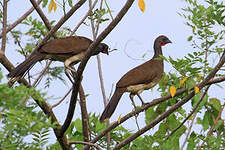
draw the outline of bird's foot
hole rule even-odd
[[[76,79],[78,75],[76,70],[75,69],[70,67],[66,67],[65,72],[65,73],[71,82],[73,84],[74,84]],[[81,81],[83,77],[81,75]]]

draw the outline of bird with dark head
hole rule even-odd
[[[162,35],[158,37],[157,37],[154,43],[154,54],[153,58],[146,62],[134,68],[128,72],[117,82],[115,91],[109,102],[103,112],[100,118],[100,122],[103,122],[111,117],[115,110],[121,97],[124,93],[125,92],[129,92],[130,94],[130,98],[133,102],[133,98],[136,94],[139,97],[142,102],[143,105],[145,103],[144,102],[141,97],[140,94],[142,91],[147,90],[153,87],[159,82],[162,77],[164,71],[164,67],[163,60],[161,59],[155,59],[160,57],[160,55],[164,55],[162,53],[162,46],[164,46],[169,43],[172,43],[166,36]]]
[[[45,59],[49,59],[55,61],[59,61],[64,62],[65,67],[67,68],[71,65],[80,62],[85,55],[87,50],[89,47],[93,42],[93,41],[85,37],[79,36],[69,36],[71,37],[60,38],[52,40],[49,41],[42,45],[38,50],[33,52],[25,61],[20,64],[15,68],[8,74],[8,77],[13,78],[10,80],[16,80],[12,82],[14,82],[24,75],[26,71],[27,71],[37,62]],[[102,43],[101,42],[93,52],[93,55],[96,55],[100,53],[100,52],[104,53],[108,55],[108,49],[109,49],[108,45]]]

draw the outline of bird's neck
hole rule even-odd
[[[157,58],[161,56],[159,55],[163,55],[161,46],[154,44],[154,56],[152,57]]]

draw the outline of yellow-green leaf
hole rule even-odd
[[[186,76],[180,81],[179,86],[180,87],[184,84],[188,77]]]
[[[49,11],[49,14],[52,10],[53,8],[55,12],[57,8],[57,6],[54,0],[51,0],[51,1],[48,7]]]
[[[198,92],[199,94],[199,88],[196,86],[194,87],[196,95]]]
[[[174,86],[170,86],[170,93],[172,97],[174,97],[176,93],[176,88]]]
[[[138,3],[138,5],[141,11],[144,12],[145,10],[145,4],[144,0],[139,0]]]
[[[200,82],[200,80],[202,76],[199,72],[198,75],[197,81]]]
[[[119,125],[120,123],[120,121],[122,117],[122,115],[121,113],[119,117],[118,116],[118,121],[117,121]]]

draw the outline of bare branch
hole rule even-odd
[[[9,26],[8,27],[6,30],[6,32],[9,32],[10,31],[20,23],[29,15],[33,12],[34,8],[35,7],[31,7],[27,12],[16,21],[14,23]],[[38,0],[37,2],[38,6],[42,1],[43,0]],[[2,32],[0,35],[0,38],[2,38],[3,34]]]
[[[103,150],[96,144],[90,143],[89,142],[77,141],[72,141],[68,144],[72,145],[70,144],[82,144],[92,146],[99,150]]]
[[[68,91],[61,100],[57,103],[51,106],[53,107],[50,108],[54,108],[61,104],[69,94],[72,90],[74,88],[70,88]]]
[[[84,21],[89,15],[91,11],[92,11],[96,4],[97,4],[98,0],[95,0],[92,6],[91,5],[91,9],[90,7],[88,11],[78,24],[74,29],[70,35],[73,35]]]
[[[89,130],[89,121],[87,109],[86,104],[86,100],[84,91],[82,86],[81,84],[79,92],[80,102],[81,109],[82,123],[82,127],[84,140],[85,142],[89,142],[90,139],[88,138],[90,137]]]
[[[5,55],[6,40],[6,34],[7,20],[7,4],[8,0],[4,0],[3,3],[3,20],[2,35],[4,37],[2,37],[1,52],[0,50],[1,55]]]

